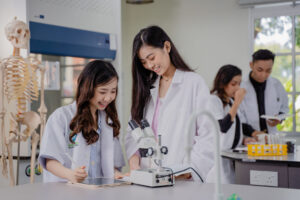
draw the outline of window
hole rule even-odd
[[[61,103],[62,105],[66,105],[72,103],[76,94],[77,82],[79,75],[88,61],[88,60],[83,58],[69,57],[65,57],[64,60],[63,65],[61,68],[61,96]]]
[[[268,49],[276,54],[275,62],[273,67],[272,76],[280,80],[288,93],[289,105],[289,112],[292,116],[288,118],[281,124],[277,127],[279,131],[287,132],[300,133],[300,6],[293,7],[290,5],[279,5],[281,6],[259,7],[253,8],[251,17],[252,23],[251,33],[252,37],[251,44],[253,48],[253,52],[259,49]]]
[[[93,59],[78,58],[74,57],[67,57],[46,55],[36,54],[39,60],[41,60],[45,66],[50,63],[54,64],[58,63],[59,67],[57,69],[53,71],[58,72],[53,75],[54,78],[58,78],[58,84],[49,84],[52,85],[59,85],[56,87],[45,88],[45,103],[48,111],[47,114],[47,119],[51,113],[56,109],[61,106],[69,104],[73,102],[75,98],[75,96],[77,85],[77,80],[79,75],[83,69],[86,64]],[[40,96],[38,101],[32,101],[31,106],[31,110],[38,110],[40,103]],[[52,72],[46,72],[46,74],[53,74]],[[47,82],[45,79],[45,83]]]

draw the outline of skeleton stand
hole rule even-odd
[[[5,126],[4,119],[6,111],[4,106],[4,88],[2,87],[0,87],[1,94],[0,111],[1,127],[0,132],[1,130],[1,134],[2,142],[1,140],[2,148],[1,162],[2,168],[2,174],[7,177],[7,162],[6,162],[7,157],[5,153],[6,151],[6,143]],[[1,81],[1,83],[3,83],[4,77],[4,66],[0,63]]]
[[[27,49],[30,36],[30,32],[28,26],[23,22],[15,18],[13,21],[6,25],[5,30],[6,37],[12,44],[14,48],[13,56],[3,59],[1,65],[2,78],[1,83],[1,99],[0,109],[1,127],[0,127],[2,143],[2,150],[1,163],[3,166],[2,173],[7,177],[7,165],[6,160],[8,155],[9,164],[10,184],[15,185],[14,171],[13,168],[12,146],[13,142],[18,142],[17,185],[19,181],[19,168],[20,146],[21,140],[26,141],[30,135],[32,140],[31,169],[31,182],[33,182],[34,168],[36,153],[36,147],[39,140],[39,137],[35,130],[41,122],[41,117],[43,117],[43,123],[41,127],[41,133],[43,132],[45,121],[47,111],[44,104],[44,99],[40,100],[42,101],[40,109],[39,108],[40,115],[32,111],[27,111],[27,104],[32,100],[38,100],[38,87],[36,73],[36,69],[41,68],[38,62],[32,63],[29,59],[25,59],[20,56],[20,48]],[[17,112],[10,112],[10,127],[8,136],[6,138],[5,129],[5,124],[4,122],[6,110],[4,108],[4,100],[7,99],[8,103],[12,100],[16,101]],[[26,125],[28,127],[22,133],[20,129],[22,124]],[[8,98],[4,98],[5,95]]]
[[[46,122],[47,108],[45,104],[44,97],[44,79],[45,71],[45,67],[41,66],[43,67],[40,67],[41,79],[41,95],[40,93],[41,99],[40,106],[38,110],[38,111],[40,114],[41,119],[40,132],[40,138],[42,138],[44,130],[44,129]]]
[[[31,161],[30,170],[31,168],[30,175],[30,183],[34,183],[35,168],[34,168],[36,156],[36,150],[38,141],[41,141],[43,135],[45,124],[46,122],[47,108],[44,101],[44,81],[45,67],[41,66],[38,68],[40,69],[41,77],[41,93],[40,95],[41,99],[40,106],[38,110],[38,111],[40,114],[41,123],[40,126],[40,135],[39,135],[35,132],[33,133],[32,138],[32,146]],[[40,149],[41,147],[41,142],[40,143]]]
[[[17,154],[17,168],[16,181],[16,185],[19,185],[19,170],[20,154],[20,134],[18,134],[18,139]],[[19,133],[21,133],[21,124],[22,123],[18,122]]]

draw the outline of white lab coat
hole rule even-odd
[[[214,94],[210,96],[209,107],[213,115],[216,119],[216,120],[220,120],[224,118],[229,112],[231,108],[229,105],[223,106],[223,104],[221,100],[217,95]],[[235,177],[233,165],[232,161],[228,159],[222,157],[221,162],[221,179],[222,183],[234,183],[235,181]],[[235,118],[231,126],[227,132],[225,133],[222,132],[220,136],[220,147],[221,151],[227,150],[231,150],[234,140],[236,128],[236,118]],[[209,173],[207,177],[207,182],[214,182],[215,180],[215,165],[212,170]],[[242,144],[243,139],[242,124],[241,118],[239,116],[240,122],[240,138],[238,143],[237,146],[241,146]],[[237,114],[238,116],[240,115],[238,110]]]
[[[188,123],[192,113],[199,111],[204,108],[209,96],[209,90],[201,76],[193,72],[185,72],[180,70],[176,70],[170,86],[166,95],[160,105],[158,120],[157,134],[162,136],[162,145],[168,147],[168,153],[163,160],[163,166],[170,167],[178,166],[186,161],[187,129]],[[191,160],[193,168],[199,173],[204,180],[214,161],[213,154],[213,134],[209,131],[211,123],[204,123],[208,119],[200,116],[194,125],[192,130],[194,134],[194,145],[191,154]],[[153,118],[159,90],[159,83],[160,77],[158,77],[151,90],[151,99],[145,110],[145,117],[151,126]],[[130,129],[128,127],[128,132],[126,136],[126,140],[125,144],[127,156],[129,159],[138,149],[136,143],[131,135]],[[140,167],[145,168],[150,167],[147,158],[142,158]],[[195,180],[199,180],[196,176],[192,176]]]
[[[265,115],[275,115],[280,113],[278,112],[288,113],[289,111],[287,94],[283,86],[280,81],[273,77],[269,77],[266,82],[265,95]],[[244,123],[251,125],[255,130],[260,130],[259,119],[260,118],[258,108],[257,98],[255,90],[248,76],[247,80],[242,82],[241,87],[246,89],[247,92],[241,105],[240,104],[240,109],[243,119]],[[267,124],[268,132],[271,133],[276,133],[277,131],[276,126],[272,127]]]
[[[39,157],[39,161],[44,168],[43,175],[43,182],[53,182],[68,181],[58,177],[46,170],[45,166],[47,158],[54,159],[58,161],[67,168],[75,168],[81,166],[86,166],[86,170],[89,171],[91,145],[87,145],[86,142],[81,133],[77,134],[76,142],[77,144],[73,147],[69,148],[70,143],[69,138],[70,131],[69,125],[76,112],[76,103],[61,107],[54,111],[49,118],[47,122],[42,140]],[[101,118],[101,155],[101,167],[103,176],[113,178],[114,176],[114,167],[119,168],[125,165],[120,144],[118,139],[113,137],[113,131],[111,127],[107,125],[106,120],[105,122],[106,115],[105,111],[101,111],[99,115]],[[71,156],[75,162],[74,164],[70,160],[66,155],[66,151]],[[74,166],[76,164],[80,166]]]

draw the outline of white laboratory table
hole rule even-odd
[[[99,188],[95,189],[83,188],[65,183],[43,183],[29,184],[12,187],[2,188],[0,190],[1,199],[14,200],[12,199],[25,200],[102,200],[100,199],[107,200],[213,200],[214,184],[202,184],[198,182],[184,181],[176,182],[175,186],[158,188],[149,188],[141,186],[131,185],[113,187]],[[227,184],[222,186],[223,188],[224,200],[225,200],[235,192],[243,200],[281,200],[285,199],[292,200],[298,200],[300,197],[300,190],[292,189],[263,187],[239,185],[231,185]]]

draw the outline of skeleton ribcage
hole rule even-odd
[[[5,69],[4,72],[4,92],[7,99],[9,103],[13,100],[16,100],[17,112],[17,119],[23,118],[23,114],[27,108],[27,103],[33,100],[38,100],[38,88],[37,75],[35,70],[36,68],[29,64],[28,60],[25,60],[21,57],[11,57],[3,61]]]

